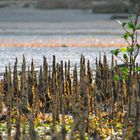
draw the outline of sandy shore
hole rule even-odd
[[[54,38],[47,40],[49,39],[37,39],[25,40],[20,38],[16,39],[11,39],[7,38],[1,39],[0,37],[0,47],[7,47],[11,46],[18,47],[115,47],[121,47],[126,46],[126,44],[124,40],[120,38],[113,38],[115,39],[109,38],[95,38],[89,37],[91,38],[87,38],[83,37],[85,38],[76,39],[64,38],[65,39],[55,38],[54,40]]]

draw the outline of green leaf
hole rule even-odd
[[[128,40],[128,38],[132,36],[129,32],[128,32],[124,34],[123,38],[126,40]]]
[[[126,66],[125,66],[121,68],[121,70],[123,73],[124,74],[128,74],[129,70]]]
[[[137,67],[136,70],[138,72],[140,72],[140,67]]]
[[[84,138],[84,140],[89,140],[88,135],[89,134],[85,133]]]
[[[136,47],[139,48],[140,48],[140,44],[136,44]]]
[[[129,15],[128,18],[130,19],[134,16],[131,15]]]
[[[116,127],[121,128],[123,127],[123,124],[121,123],[117,123]]]
[[[127,52],[127,47],[124,47],[119,50],[122,52]]]
[[[125,33],[123,37],[126,41],[128,39],[128,35],[126,34]]]
[[[125,21],[124,23],[122,23],[123,28],[126,24]]]
[[[115,75],[113,79],[115,80],[113,81],[119,81],[120,79],[119,75]]]
[[[70,130],[70,129],[68,125],[66,125],[65,128],[67,132]]]
[[[122,66],[121,71],[123,75],[123,79],[125,80],[128,80],[129,69],[127,67],[123,67]]]
[[[85,140],[89,140],[88,136],[85,136]]]
[[[127,51],[131,53],[134,52],[134,48],[129,47],[128,49],[127,47]]]
[[[123,58],[126,60],[128,60],[127,54],[123,54]]]
[[[113,53],[116,57],[119,53],[121,51],[118,49],[110,51],[112,52],[112,55]]]
[[[135,29],[135,25],[131,22],[130,21],[127,25],[128,29],[133,30],[131,29]]]

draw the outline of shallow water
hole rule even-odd
[[[56,59],[59,63],[62,60],[66,61],[70,60],[73,68],[75,63],[79,64],[80,55],[84,53],[86,60],[90,60],[94,69],[95,63],[95,59],[99,56],[99,52],[104,53],[105,51],[110,63],[110,50],[120,46],[124,45],[124,41],[121,38],[122,30],[119,24],[114,20],[110,20],[111,14],[94,14],[89,10],[66,10],[62,9],[52,10],[45,10],[22,8],[21,9],[15,8],[0,8],[0,72],[4,71],[6,65],[10,62],[12,69],[16,58],[17,57],[19,61],[18,69],[21,69],[22,56],[25,55],[27,62],[28,66],[31,62],[32,57],[34,59],[36,71],[43,62],[43,54],[47,57],[48,62],[51,66],[52,59],[52,55],[56,55]]]
[[[13,66],[15,61],[16,56],[18,59],[18,68],[20,71],[23,55],[24,54],[26,58],[27,67],[28,66],[29,66],[31,62],[32,58],[33,58],[35,65],[36,70],[39,70],[40,65],[42,65],[43,61],[43,56],[46,56],[47,60],[50,65],[52,64],[52,59],[54,54],[56,57],[56,61],[59,62],[62,60],[67,62],[69,59],[71,62],[71,66],[73,67],[76,62],[78,66],[79,65],[81,53],[82,54],[85,56],[87,62],[88,59],[91,62],[93,69],[95,65],[95,60],[97,56],[98,58],[100,51],[102,54],[106,53],[109,60],[110,60],[111,56],[111,55],[110,51],[115,48],[104,48],[86,47],[88,48],[82,47],[55,47],[57,48],[51,47],[12,47],[0,47],[0,61],[1,59],[0,67],[0,71],[3,72],[5,68],[5,66],[9,64],[9,61],[12,68],[13,70]]]

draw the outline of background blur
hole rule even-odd
[[[136,11],[136,7],[140,0],[0,0],[0,63],[0,72],[4,71],[6,64],[7,66],[10,61],[12,68],[15,61],[15,57],[17,57],[19,61],[19,68],[21,68],[22,56],[24,54],[27,60],[27,64],[30,64],[31,59],[33,58],[36,64],[35,68],[39,68],[42,63],[42,56],[45,55],[48,59],[49,63],[53,62],[52,61],[52,55],[56,55],[58,61],[62,60],[66,61],[70,60],[73,67],[75,63],[79,63],[80,54],[84,54],[86,59],[90,59],[93,64],[95,64],[95,59],[99,56],[99,52],[106,53],[110,60],[110,50],[114,49],[114,48],[126,45],[124,40],[120,37],[124,34],[120,24],[115,20],[119,19],[122,23],[128,21],[128,15]]]
[[[98,12],[98,13],[102,12],[107,13],[117,12],[121,13],[126,12],[134,12],[135,10],[135,5],[138,5],[140,2],[140,0],[0,0],[0,7],[29,7],[46,8],[72,8],[89,9],[93,9],[94,12]]]

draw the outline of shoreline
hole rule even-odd
[[[109,47],[109,48],[113,47],[117,47],[115,48],[120,47],[126,47],[127,46],[126,43],[110,44],[112,43],[104,44],[105,43],[99,44],[101,43],[97,44],[67,44],[69,45],[61,44],[42,44],[38,43],[40,44],[36,44],[28,43],[29,44],[25,43],[27,44],[22,43],[18,43],[16,44],[0,44],[0,47],[54,47],[52,48],[59,47],[65,47],[63,48],[72,47],[80,47],[78,48],[82,47],[80,48],[84,47],[87,48],[88,47],[92,47],[97,48],[95,47],[99,48],[97,47],[102,48],[106,47],[105,48]]]
[[[65,47],[63,48],[72,47],[95,47],[93,48],[100,47],[123,47],[127,45],[125,41],[123,38],[115,37],[108,37],[102,36],[104,37],[85,36],[79,36],[75,37],[71,36],[67,37],[63,36],[59,37],[60,36],[50,37],[44,36],[46,37],[40,37],[36,36],[31,38],[23,37],[15,37],[7,38],[9,37],[1,38],[0,39],[0,47],[55,47]]]
[[[66,10],[62,9],[52,10],[42,10],[30,8],[14,8],[16,9],[10,8],[0,8],[0,43],[0,47],[26,47],[24,46],[31,47],[67,47],[65,46],[72,47],[120,47],[125,45],[125,41],[121,41],[121,35],[123,35],[123,30],[117,21],[113,20],[109,20],[112,14],[93,14],[91,10]],[[122,22],[126,21],[126,19],[121,19]]]

